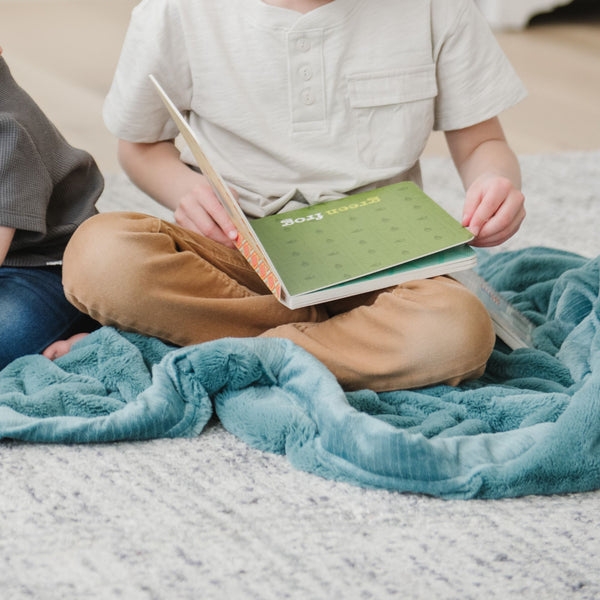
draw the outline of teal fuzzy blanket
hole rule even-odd
[[[226,429],[258,449],[285,454],[295,467],[326,477],[365,486],[424,493],[446,498],[491,498],[600,489],[600,350],[599,301],[600,261],[543,247],[480,257],[479,272],[535,322],[534,349],[509,350],[499,341],[483,378],[457,388],[443,386],[378,394],[368,390],[345,394],[327,370],[311,356],[288,341],[271,339],[225,339],[177,350],[154,339],[102,328],[76,344],[71,353],[53,363],[38,355],[20,358],[0,372],[0,438],[53,443],[105,442],[199,435],[215,413]]]

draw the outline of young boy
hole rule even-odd
[[[134,11],[104,115],[108,128],[119,137],[120,164],[139,187],[174,211],[177,226],[141,214],[106,214],[89,220],[74,237],[65,255],[65,285],[70,301],[101,322],[185,345],[227,336],[263,336],[289,338],[321,360],[347,389],[366,387],[380,391],[442,383],[454,384],[482,373],[495,341],[490,319],[478,300],[448,277],[417,281],[348,299],[292,311],[280,305],[233,247],[236,231],[203,176],[188,166],[194,162],[187,149],[180,154],[172,139],[178,134],[147,76],[154,74],[180,109],[187,114],[210,160],[235,192],[244,211],[253,218],[404,180],[420,181],[419,159],[432,128],[444,130],[452,156],[467,190],[463,222],[474,233],[476,246],[500,245],[517,230],[524,216],[518,162],[507,144],[496,115],[522,98],[524,90],[472,0],[233,0],[144,0]]]
[[[64,296],[61,280],[61,265],[64,248],[76,227],[95,212],[95,203],[103,188],[102,176],[90,155],[69,145],[27,93],[14,80],[4,59],[0,55],[0,369],[19,356],[41,352],[54,341],[75,332],[90,331],[95,325],[91,319],[74,308]]]

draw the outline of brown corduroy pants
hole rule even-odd
[[[415,388],[440,383],[453,385],[482,374],[493,347],[495,337],[489,316],[480,301],[461,285],[448,277],[417,280],[383,290],[306,308],[290,310],[277,301],[239,252],[155,217],[133,213],[103,213],[88,220],[76,231],[65,252],[63,274],[66,296],[75,306],[103,324],[154,337],[182,346],[228,337],[262,336],[287,338],[311,353],[331,370],[345,390],[368,388],[378,391]]]

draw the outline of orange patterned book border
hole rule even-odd
[[[253,248],[251,244],[238,233],[236,241],[236,245],[238,249],[261,278],[275,297],[279,300],[281,299],[281,284],[279,280],[272,271],[269,266],[258,252]]]

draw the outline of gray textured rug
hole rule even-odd
[[[108,598],[132,599],[370,599],[396,598],[419,599],[600,599],[600,575],[597,568],[600,551],[600,492],[550,497],[530,497],[497,501],[446,501],[420,496],[357,488],[293,470],[285,458],[252,450],[214,423],[199,438],[86,446],[42,446],[0,441],[0,596],[1,600]],[[568,249],[590,256],[600,254],[597,231],[600,220],[600,152],[523,157],[524,187],[528,200],[528,221],[507,249],[541,244]],[[428,159],[424,165],[425,189],[458,213],[461,205],[460,184],[446,159]],[[101,209],[129,208],[166,215],[120,176],[109,177]]]

